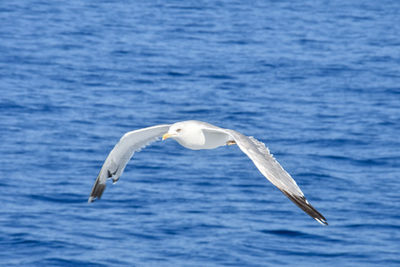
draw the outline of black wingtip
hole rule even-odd
[[[98,177],[92,189],[90,196],[88,200],[88,203],[92,203],[93,202],[97,199],[100,199],[106,187],[106,184],[104,184],[100,183],[100,181],[99,177]]]
[[[325,217],[320,213],[308,202],[304,196],[295,196],[285,191],[281,191],[291,200],[300,208],[310,216],[316,220],[321,224],[324,225],[328,225],[328,223]]]

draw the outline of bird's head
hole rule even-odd
[[[167,133],[166,133],[162,136],[162,140],[164,140],[170,138],[176,139],[180,137],[184,134],[184,125],[181,124],[183,123],[176,123],[172,125],[171,126]]]

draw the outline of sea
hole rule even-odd
[[[89,1],[75,0],[0,1],[0,266],[400,266],[400,2],[396,0],[369,1],[267,0],[244,1],[110,0]],[[109,182],[101,199],[91,204],[87,202],[93,184],[109,152],[126,132],[159,124],[168,124],[186,120],[198,120],[235,130],[264,142],[277,160],[297,182],[311,204],[326,217],[329,226],[322,226],[297,207],[257,171],[251,160],[235,145],[198,151],[185,149],[172,139],[156,142],[134,155],[117,184]]]

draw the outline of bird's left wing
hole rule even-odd
[[[106,186],[106,179],[111,178],[114,183],[120,178],[128,162],[135,152],[143,148],[149,144],[155,141],[168,131],[170,125],[157,125],[154,126],[137,130],[126,133],[114,147],[106,159],[94,184],[89,198],[88,203],[93,202],[96,198],[100,199],[103,192]]]
[[[279,189],[292,201],[306,213],[322,224],[327,225],[327,222],[324,216],[315,209],[306,199],[303,193],[295,181],[282,167],[275,159],[269,151],[265,144],[252,137],[248,137],[236,131],[229,129],[223,129],[218,127],[205,129],[206,131],[223,132],[231,137],[243,152],[250,158],[261,173],[273,184]]]

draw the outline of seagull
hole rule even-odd
[[[127,132],[113,148],[106,159],[94,184],[88,202],[91,203],[96,199],[100,199],[106,186],[107,179],[112,179],[113,183],[117,182],[122,174],[128,162],[135,152],[139,151],[146,146],[162,137],[162,140],[172,138],[184,147],[192,150],[209,149],[214,149],[218,147],[229,145],[236,145],[249,157],[260,172],[264,176],[284,194],[300,208],[310,216],[323,225],[328,225],[327,221],[324,216],[315,209],[307,200],[296,182],[280,165],[269,151],[265,144],[250,136],[246,136],[234,130],[221,128],[205,122],[190,120],[175,123],[158,125]]]

